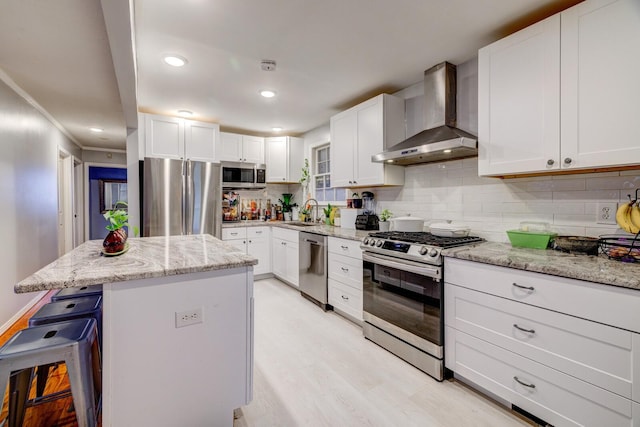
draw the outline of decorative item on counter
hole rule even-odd
[[[392,212],[387,209],[383,209],[381,213],[380,212],[379,223],[379,230],[382,231],[389,231],[390,227],[390,224],[389,219],[393,216]]]
[[[238,193],[231,191],[223,193],[222,209],[223,213],[223,222],[228,222],[239,221],[241,217],[239,209],[240,209],[240,198]]]
[[[289,193],[283,193],[282,195],[282,199],[279,199],[279,201],[282,205],[282,209],[284,216],[284,220],[289,220],[289,222],[292,218],[291,216],[292,214],[292,208],[297,205],[296,203],[292,203],[293,198],[294,198],[293,194]]]
[[[332,207],[330,203],[329,203],[326,208],[323,208],[323,210],[325,217],[325,224],[328,225],[332,225],[331,218]]]
[[[640,262],[640,241],[638,238],[640,234],[639,232],[634,235],[625,236],[623,235],[602,235],[599,239],[599,244],[602,252],[608,256],[608,258],[624,262]]]
[[[522,222],[519,229],[515,230],[508,230],[507,233],[510,241],[513,247],[518,247],[538,249],[546,249],[557,234],[557,233],[550,231],[550,227],[548,223],[544,222]]]
[[[127,210],[125,210],[128,206],[126,202],[119,201],[114,204],[115,208],[104,213],[103,216],[109,223],[105,228],[110,231],[103,241],[103,254],[109,256],[116,256],[125,253],[129,248],[127,241],[128,236],[127,231],[124,227],[129,227]],[[134,226],[134,235],[138,235],[138,229]]]
[[[307,207],[302,208],[299,213],[298,218],[298,220],[302,222],[306,222],[308,215],[309,217],[309,212],[308,205],[305,206]]]
[[[407,216],[394,218],[390,220],[393,226],[393,231],[408,232],[422,232],[424,229],[424,219],[419,217],[413,217],[407,214]]]
[[[597,238],[582,236],[556,236],[553,242],[553,249],[565,252],[574,253],[580,253],[590,255],[598,255],[599,239]]]
[[[341,210],[338,208],[333,208],[335,209],[334,220],[334,225],[337,227],[341,227]]]

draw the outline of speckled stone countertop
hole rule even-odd
[[[17,284],[14,289],[16,293],[21,293],[122,281],[160,277],[257,265],[258,260],[254,257],[239,252],[233,247],[210,235],[192,235],[160,237],[132,238],[127,241],[131,248],[125,253],[118,256],[101,256],[102,240],[94,240],[86,242]]]
[[[375,230],[367,231],[363,230],[347,229],[340,227],[329,226],[324,224],[297,226],[295,222],[275,221],[238,221],[240,222],[228,223],[224,223],[223,228],[249,227],[260,226],[267,226],[278,227],[319,234],[334,237],[342,238],[351,240],[360,241],[369,234],[376,231]]]
[[[481,244],[448,249],[443,251],[444,256],[517,269],[604,284],[640,290],[640,263],[626,263],[608,259],[605,255],[593,256],[565,253],[549,249],[545,250],[536,249],[514,248],[509,244],[503,243],[487,242]]]

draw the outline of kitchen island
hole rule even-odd
[[[253,267],[258,261],[209,235],[193,235],[128,239],[130,249],[122,256],[110,257],[101,254],[101,241],[86,242],[16,285],[15,292],[20,293],[98,284],[103,283],[103,378],[102,421],[104,426],[124,426],[145,425],[164,426],[187,425],[192,426],[233,425],[233,409],[251,402],[252,396],[253,353]]]

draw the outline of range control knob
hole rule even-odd
[[[428,248],[424,246],[423,246],[421,247],[420,247],[419,251],[420,255],[423,255],[427,254],[428,250]]]
[[[369,238],[367,237],[366,236],[363,240],[363,244],[366,245],[368,245],[369,241]]]
[[[375,247],[376,241],[375,239],[371,239],[369,243],[369,245],[373,247],[374,245]]]
[[[383,245],[383,241],[382,240],[378,240],[376,243],[377,248],[378,247],[381,247]]]
[[[438,255],[438,251],[435,249],[431,249],[429,252],[429,256],[432,257],[436,257]]]

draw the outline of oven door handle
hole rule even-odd
[[[372,263],[418,274],[424,276],[437,279],[441,279],[441,268],[425,265],[421,265],[408,261],[399,262],[389,258],[377,255],[371,255],[367,253],[362,253],[363,261],[371,262]]]

